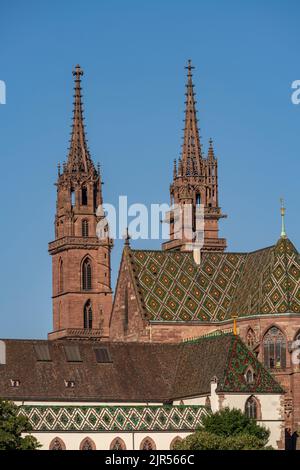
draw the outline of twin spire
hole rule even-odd
[[[88,173],[91,169],[95,170],[93,163],[90,156],[85,135],[82,99],[81,88],[81,78],[83,74],[83,71],[79,65],[76,66],[72,73],[73,73],[75,83],[74,92],[74,101],[72,130],[71,135],[69,152],[67,162],[65,169],[70,173],[76,173],[83,172]]]
[[[198,127],[196,105],[195,95],[193,81],[192,70],[195,68],[192,65],[191,60],[188,60],[188,65],[184,68],[187,69],[186,100],[184,136],[183,138],[182,153],[178,166],[178,174],[184,176],[200,176],[202,173],[202,163],[203,157],[199,133]],[[208,158],[211,159],[215,159],[212,140],[210,139],[209,145]]]

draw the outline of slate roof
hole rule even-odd
[[[4,340],[6,345],[6,364],[0,365],[0,397],[14,400],[41,401],[45,400],[54,401],[139,402],[162,402],[180,398],[197,396],[209,393],[211,379],[216,375],[219,380],[218,391],[253,393],[283,393],[282,388],[241,341],[237,336],[223,334],[201,338],[196,341],[176,344],[148,343],[100,343],[95,341],[65,340],[52,341],[30,340]],[[66,345],[77,346],[82,362],[68,362],[65,350]],[[112,362],[98,363],[94,348],[107,347]],[[39,361],[35,345],[44,345],[48,346],[51,361]],[[253,367],[256,377],[255,383],[247,385],[244,375],[249,363]],[[75,381],[74,388],[69,388],[64,384],[68,381]],[[20,380],[20,387],[13,387],[11,380]]]
[[[231,318],[234,313],[241,317],[260,314],[288,313],[300,313],[300,258],[298,252],[289,239],[280,239],[276,245],[250,253],[230,253],[204,252],[199,266],[194,262],[192,252],[127,250],[131,266],[133,277],[148,319],[154,321],[201,321],[205,322],[226,320]]]

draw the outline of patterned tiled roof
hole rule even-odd
[[[217,333],[194,341],[177,343],[101,342],[101,347],[107,347],[111,359],[110,363],[98,363],[95,348],[99,347],[99,342],[93,341],[72,340],[72,346],[77,347],[81,362],[68,362],[64,347],[71,345],[69,340],[46,341],[40,340],[5,340],[6,354],[6,364],[0,364],[0,397],[14,401],[63,402],[130,403],[161,403],[179,399],[210,394],[211,378],[218,377],[218,391],[252,393],[284,393],[279,385],[238,337],[230,334]],[[36,345],[47,347],[49,354],[47,361],[41,361],[36,352]],[[245,379],[245,371],[250,364],[256,377],[254,384],[248,384]],[[19,387],[13,387],[11,380],[19,380]],[[66,387],[66,381],[74,381],[74,387]]]
[[[149,319],[155,321],[219,321],[229,319],[234,314],[242,316],[291,312],[300,313],[300,260],[298,251],[288,239],[280,239],[276,245],[250,253],[230,253],[204,252],[199,266],[194,262],[192,252],[129,250],[128,252],[138,289],[141,293],[141,300],[147,311]]]

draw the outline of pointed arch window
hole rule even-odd
[[[265,335],[263,340],[264,352],[264,365],[268,368],[273,369],[286,367],[286,340],[282,332],[276,327],[271,327]]]
[[[110,449],[111,450],[119,451],[126,450],[126,446],[124,440],[119,437],[117,437],[111,442]]]
[[[88,204],[88,200],[87,189],[86,187],[82,187],[81,194],[81,199],[82,205],[86,206]]]
[[[89,235],[89,225],[88,220],[84,219],[83,221],[82,219],[82,236],[84,237],[88,237]]]
[[[156,450],[156,446],[154,442],[150,437],[147,437],[141,442],[140,446],[140,450]]]
[[[64,289],[64,279],[63,266],[63,262],[64,261],[60,260],[59,265],[59,293],[62,293]]]
[[[91,302],[92,301],[88,300],[85,305],[84,308],[84,329],[92,329],[93,319],[92,307]]]
[[[59,437],[55,437],[51,442],[49,446],[49,450],[66,450],[66,447],[63,441]]]
[[[176,436],[171,442],[170,446],[170,450],[176,450],[177,445],[181,443],[183,439],[179,436]]]
[[[252,328],[249,328],[246,336],[246,340],[247,346],[251,349],[253,348],[256,342],[256,337],[254,332]]]
[[[95,444],[91,439],[87,437],[81,442],[80,446],[80,450],[85,450],[89,451],[92,450],[96,450],[96,448]]]
[[[91,262],[89,258],[86,258],[83,263],[82,268],[82,284],[83,290],[91,290],[92,288],[92,271]]]
[[[248,418],[253,419],[257,419],[258,417],[258,404],[256,399],[254,399],[256,398],[252,396],[248,398],[245,405],[245,414]]]
[[[244,376],[247,383],[248,384],[253,384],[255,381],[255,374],[253,369],[251,368],[253,367],[248,367],[246,371]]]

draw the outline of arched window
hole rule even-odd
[[[254,399],[256,398],[252,396],[248,398],[245,405],[245,413],[247,417],[253,419],[257,419],[258,417],[258,404],[256,399]]]
[[[49,446],[49,450],[66,450],[66,447],[63,441],[59,437],[55,437],[51,442]]]
[[[286,341],[284,336],[282,332],[276,327],[271,327],[265,335],[263,340],[264,350],[264,365],[268,368],[272,369],[279,368],[286,368]]]
[[[253,348],[256,342],[256,337],[254,332],[252,328],[249,328],[246,336],[246,340],[247,346],[251,349]]]
[[[180,443],[181,443],[183,439],[180,437],[178,436],[174,438],[171,442],[170,446],[170,450],[176,450],[176,446]]]
[[[80,446],[80,450],[96,450],[96,447],[94,442],[88,437],[81,442]]]
[[[60,293],[63,292],[64,288],[64,279],[63,266],[63,262],[64,261],[60,260],[59,265],[59,291]]]
[[[110,446],[110,450],[112,450],[119,451],[126,450],[126,446],[124,441],[119,437],[117,437],[111,442]]]
[[[156,447],[154,442],[150,437],[146,437],[141,443],[140,446],[140,450],[156,450]]]
[[[250,367],[248,367],[245,373],[245,379],[248,385],[249,384],[253,384],[255,379],[255,375],[253,369]]]
[[[92,272],[91,263],[89,258],[86,258],[83,263],[82,268],[82,284],[83,290],[91,290],[92,286]]]
[[[81,199],[82,205],[85,205],[86,206],[88,202],[87,192],[87,188],[85,187],[83,187],[81,191]]]
[[[198,192],[196,195],[196,205],[199,206],[201,205],[201,196]]]
[[[82,236],[84,237],[88,237],[89,235],[89,225],[87,220],[85,219],[83,220],[82,221]]]
[[[92,311],[91,301],[89,300],[85,303],[84,310],[84,329],[92,329],[93,318]]]

